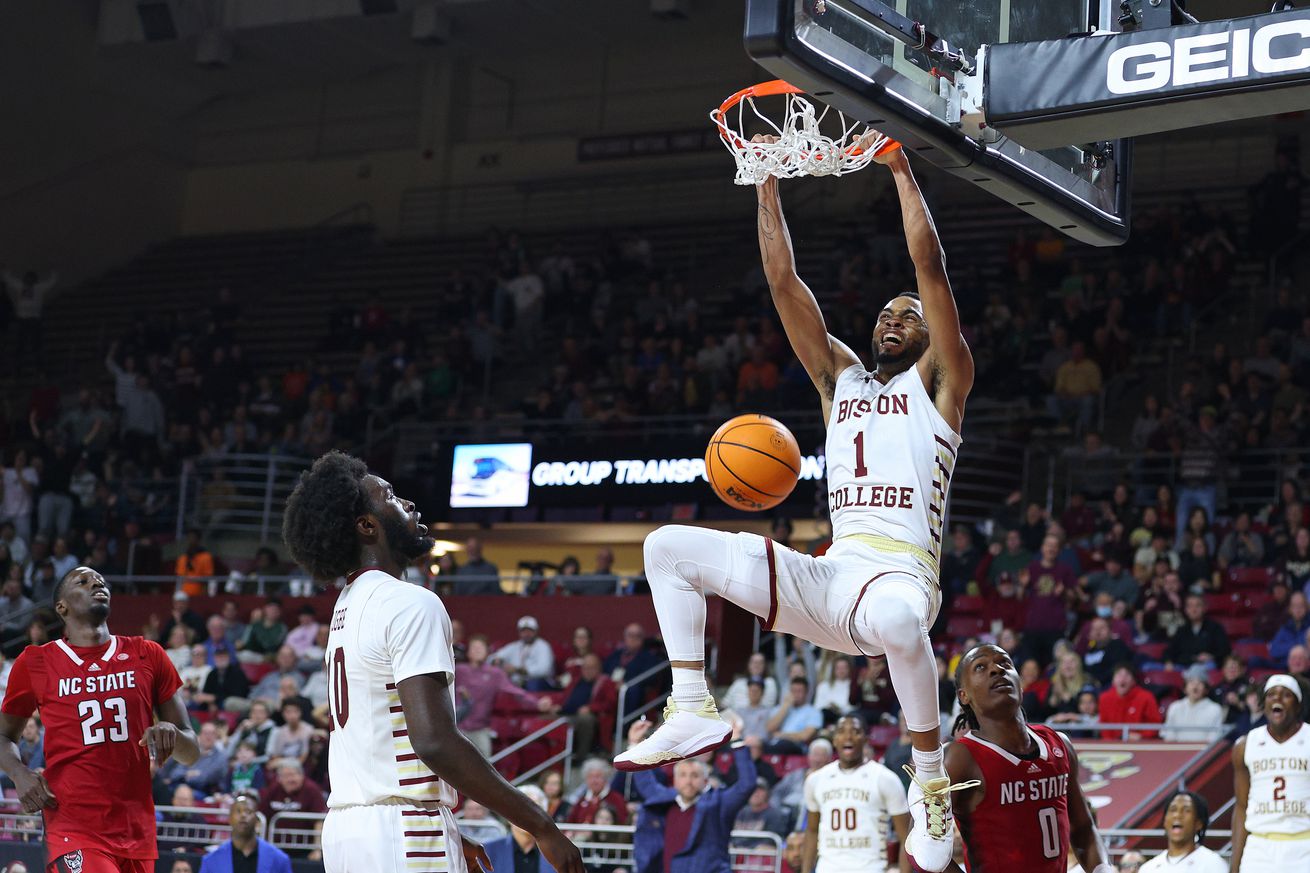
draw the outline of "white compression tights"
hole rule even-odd
[[[674,661],[704,662],[707,592],[719,595],[757,616],[767,616],[770,606],[768,559],[748,552],[742,535],[687,526],[668,525],[647,536],[644,546],[645,569],[669,658]],[[936,731],[939,725],[936,663],[928,637],[929,596],[907,577],[897,574],[873,584],[860,604],[860,613],[853,622],[856,640],[864,650],[882,649],[887,655],[891,681],[911,731]],[[778,547],[775,554],[790,573],[802,573],[816,559]],[[785,616],[779,615],[777,624],[786,627]],[[836,625],[842,617],[834,615],[831,622]]]

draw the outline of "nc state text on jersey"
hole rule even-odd
[[[58,696],[62,697],[71,695],[88,694],[116,691],[136,687],[136,674],[134,670],[81,677],[59,678]]]
[[[1003,782],[1000,787],[1000,801],[1002,805],[1032,801],[1050,800],[1065,797],[1067,793],[1068,773],[1053,776],[1007,782]]]
[[[873,402],[866,398],[842,400],[838,403],[836,423],[840,423],[851,417],[858,418],[875,411],[875,403],[877,414],[884,415],[889,414],[908,415],[908,398],[905,393],[891,395],[883,394],[878,395]]]

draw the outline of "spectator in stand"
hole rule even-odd
[[[1287,660],[1288,670],[1290,674],[1310,680],[1310,648],[1306,645],[1296,645],[1289,651]]]
[[[1006,573],[1015,578],[1030,564],[1034,556],[1025,547],[1019,530],[1013,529],[1006,531],[1004,549],[995,543],[989,548],[990,564],[984,559],[987,564],[986,580],[994,586],[999,578]]]
[[[282,646],[277,652],[274,664],[276,668],[264,675],[251,691],[253,697],[271,700],[279,698],[282,681],[288,678],[298,691],[304,685],[304,677],[297,669],[297,660],[294,652],[287,646]]]
[[[231,655],[227,648],[217,648],[214,652],[214,664],[199,691],[193,695],[193,702],[199,707],[212,713],[220,709],[230,711],[243,712],[250,709],[250,686],[248,678],[241,666]]]
[[[1163,721],[1158,705],[1153,695],[1146,689],[1139,685],[1136,670],[1130,663],[1125,662],[1116,667],[1110,688],[1100,694],[1098,701],[1098,709],[1101,722],[1109,724],[1158,724]],[[1156,738],[1155,731],[1129,731],[1126,739],[1133,741]],[[1120,739],[1122,734],[1121,729],[1106,729],[1101,732],[1102,739]]]
[[[0,479],[0,524],[13,524],[18,538],[24,541],[30,541],[32,537],[32,514],[34,503],[34,493],[40,482],[39,472],[28,463],[28,452],[20,448],[13,451],[11,464],[3,468]]]
[[[53,546],[50,560],[53,564],[56,578],[61,578],[69,572],[81,564],[80,559],[69,551],[68,540],[62,536],[53,538]]]
[[[1118,664],[1132,660],[1132,652],[1124,641],[1112,634],[1110,620],[1099,615],[1089,620],[1087,644],[1082,663],[1087,674],[1091,677],[1098,687],[1104,688],[1111,680],[1115,668]]]
[[[1192,741],[1209,742],[1219,737],[1224,720],[1224,709],[1209,697],[1210,689],[1207,667],[1195,665],[1185,672],[1185,696],[1169,705],[1165,719],[1165,729],[1161,731],[1161,737],[1168,741]]]
[[[1052,394],[1048,396],[1047,405],[1050,416],[1060,423],[1066,423],[1070,418],[1074,419],[1076,432],[1080,434],[1090,428],[1096,415],[1098,399],[1102,391],[1102,375],[1099,365],[1086,355],[1086,348],[1082,340],[1071,343],[1069,359],[1059,365],[1056,371]]]
[[[822,712],[809,703],[809,682],[802,675],[791,679],[789,686],[789,693],[775,710],[766,726],[771,736],[765,747],[765,752],[771,754],[805,754],[805,748],[823,726]]]
[[[840,717],[852,711],[853,680],[851,659],[842,655],[831,661],[831,678],[822,679],[816,686],[814,705],[822,712],[825,724],[835,724]]]
[[[1225,429],[1216,424],[1217,411],[1213,405],[1201,407],[1198,426],[1183,421],[1183,446],[1178,474],[1179,486],[1177,503],[1175,541],[1182,539],[1188,516],[1194,507],[1199,506],[1205,509],[1207,518],[1215,518],[1217,506],[1216,482],[1222,473],[1221,467],[1229,438]]]
[[[519,827],[511,825],[510,834],[486,842],[483,848],[493,871],[513,871],[517,873],[555,873],[554,869],[541,853],[533,836]],[[550,813],[549,802],[544,792],[536,786],[528,785],[519,789],[542,809]]]
[[[1310,597],[1310,528],[1302,527],[1295,532],[1292,546],[1280,559],[1279,570],[1288,587],[1301,591]]]
[[[545,810],[551,815],[552,819],[558,822],[564,821],[571,806],[569,802],[564,796],[564,784],[562,774],[557,770],[547,770],[541,776],[538,783],[546,800]]]
[[[1085,576],[1085,589],[1088,595],[1094,598],[1101,593],[1109,594],[1112,603],[1121,599],[1131,606],[1137,603],[1140,592],[1140,584],[1125,568],[1118,554],[1107,551],[1104,556],[1104,568]]]
[[[748,658],[746,674],[735,678],[723,700],[725,707],[735,710],[741,710],[748,702],[749,683],[757,679],[762,685],[762,705],[770,707],[776,706],[778,701],[778,688],[776,680],[768,673],[766,656],[762,653],[756,651]]]
[[[280,812],[296,812],[327,813],[327,807],[322,789],[314,782],[306,778],[302,765],[296,760],[286,759],[276,763],[276,780],[264,789],[260,797],[260,810],[268,820]],[[291,824],[284,825],[289,829],[314,830],[303,822],[297,827]]]
[[[236,646],[229,640],[227,623],[221,614],[213,614],[206,620],[205,627],[206,632],[203,645],[206,653],[206,660],[211,666],[215,665],[215,653],[220,650],[227,652],[232,661],[236,660]]]
[[[304,604],[299,611],[297,626],[289,631],[285,638],[285,645],[291,648],[296,655],[298,659],[303,659],[308,651],[313,647],[320,627],[314,607],[309,604]]]
[[[1024,631],[1036,657],[1044,663],[1049,662],[1054,642],[1063,636],[1068,623],[1067,604],[1078,584],[1073,569],[1058,560],[1062,546],[1059,537],[1050,533],[1043,541],[1039,558],[1030,563],[1020,580],[1024,593],[1026,612]]]
[[[241,795],[233,800],[228,811],[228,820],[231,830],[231,839],[221,844],[201,861],[200,873],[293,873],[289,856],[281,850],[259,837],[259,801],[256,797]]]
[[[574,729],[575,737],[574,751],[577,758],[581,759],[594,751],[601,738],[598,728],[609,725],[608,717],[614,715],[617,709],[617,690],[611,679],[602,673],[602,664],[598,655],[591,653],[584,657],[580,677],[571,684],[562,705],[552,708],[555,713],[567,716]]]
[[[1116,603],[1123,605],[1123,601],[1113,601],[1107,592],[1101,592],[1092,599],[1092,617],[1104,619],[1109,622],[1110,636],[1124,642],[1125,646],[1131,651],[1135,632],[1132,622],[1127,619],[1124,607],[1119,608],[1120,615],[1116,616]],[[1093,622],[1087,621],[1080,629],[1074,641],[1074,649],[1082,655],[1087,652]],[[1002,647],[1009,651],[1015,651],[1001,643]]]
[[[7,578],[0,587],[0,632],[6,641],[13,637],[20,636],[31,620],[35,604],[23,594],[21,580],[14,578]],[[6,642],[6,648],[10,645]]]
[[[1292,647],[1301,643],[1310,629],[1310,617],[1307,613],[1307,594],[1297,591],[1289,594],[1285,621],[1277,630],[1269,645],[1269,657],[1277,665],[1284,664]]]
[[[1165,653],[1165,659],[1169,669],[1181,669],[1196,663],[1209,668],[1215,668],[1232,649],[1226,632],[1221,625],[1207,617],[1204,596],[1193,593],[1186,596],[1184,603],[1185,623],[1176,630],[1171,638]]]
[[[780,779],[775,769],[763,756],[763,739],[758,736],[747,736],[743,734],[742,741],[749,751],[756,770],[757,777],[765,780],[771,787],[777,785]],[[729,766],[727,772],[723,774],[723,784],[728,785],[735,784],[738,778],[735,762],[731,762]],[[743,731],[745,726],[743,722]]]
[[[183,591],[176,591],[172,597],[170,618],[165,622],[160,631],[160,640],[165,642],[169,639],[174,626],[180,624],[189,629],[191,639],[203,639],[206,634],[204,619],[197,613],[190,608],[190,597]]]
[[[191,658],[190,629],[183,625],[179,624],[173,626],[169,632],[165,643],[166,653],[176,669],[180,672],[190,663]]]
[[[646,636],[643,626],[637,623],[631,623],[624,628],[622,645],[608,656],[603,663],[603,670],[617,686],[629,685],[623,703],[625,711],[631,712],[640,707],[650,689],[654,688],[661,679],[660,673],[635,681],[659,665],[663,659],[646,647]]]
[[[205,798],[218,792],[227,773],[228,757],[219,740],[217,725],[212,721],[201,725],[196,734],[196,739],[201,755],[192,765],[185,765],[174,759],[170,759],[160,768],[156,778],[163,782],[171,791],[181,784],[189,785],[200,797]]]
[[[1167,640],[1177,628],[1184,623],[1184,599],[1182,581],[1176,572],[1166,572],[1162,576],[1154,578],[1144,597],[1143,606],[1138,619],[1141,630],[1156,640]]]
[[[245,741],[237,745],[235,754],[232,759],[232,767],[225,776],[222,793],[231,796],[247,793],[258,794],[266,785],[265,767],[256,760],[256,748],[253,742]]]
[[[1060,522],[1071,542],[1086,544],[1097,529],[1097,520],[1096,513],[1087,502],[1085,493],[1076,489],[1070,495],[1068,505],[1060,517]]]
[[[1064,651],[1056,658],[1056,668],[1051,678],[1048,690],[1043,702],[1045,710],[1052,715],[1076,713],[1080,693],[1096,688],[1084,669],[1082,660],[1073,651]]]
[[[610,808],[619,824],[626,824],[628,819],[628,809],[621,795],[611,790],[610,784],[612,772],[610,765],[603,758],[589,758],[581,766],[584,789],[583,793],[570,809],[565,820],[570,823],[593,823],[596,811],[603,805]]]
[[[754,740],[762,741],[770,735],[766,726],[774,708],[764,704],[765,683],[761,678],[752,677],[746,681],[747,693],[747,705],[734,707],[729,706],[725,700],[723,704],[724,709],[731,709],[743,722],[742,735],[748,741]]]
[[[856,691],[855,706],[868,724],[879,724],[889,722],[899,709],[899,703],[895,695],[886,666],[886,660],[881,658],[868,659]]]
[[[239,659],[243,662],[255,663],[272,660],[279,651],[287,634],[287,627],[281,620],[281,599],[274,597],[268,599],[263,606],[252,611],[251,618],[244,637],[238,645]]]
[[[499,581],[500,571],[498,566],[485,559],[481,540],[475,537],[467,539],[466,546],[467,559],[463,566],[458,567],[455,572],[456,577],[454,593],[458,595],[483,595],[504,593]]]
[[[994,585],[985,582],[980,584],[984,599],[983,618],[987,627],[1023,627],[1026,621],[1027,605],[1021,595],[1021,590],[1014,575],[1007,571],[999,576]]]
[[[1218,590],[1221,585],[1222,577],[1215,563],[1210,556],[1210,552],[1205,539],[1197,537],[1191,540],[1187,553],[1179,561],[1178,571],[1183,584],[1191,591],[1198,592]]]
[[[307,713],[301,703],[291,699],[285,699],[280,708],[283,720],[283,724],[275,729],[269,741],[268,752],[270,759],[276,761],[294,759],[304,764],[309,752],[310,742],[315,732],[314,727],[307,720]]]
[[[1233,528],[1226,534],[1219,548],[1217,557],[1219,569],[1226,570],[1232,568],[1258,567],[1264,565],[1265,548],[1263,538],[1258,532],[1252,529],[1250,513],[1243,511],[1238,514],[1234,520]]]
[[[829,763],[834,759],[834,748],[829,740],[821,737],[811,742],[806,754],[806,767],[793,770],[785,775],[776,785],[773,792],[773,799],[799,820],[804,816],[804,782],[807,777]]]
[[[1084,690],[1078,694],[1076,706],[1073,712],[1059,714],[1051,718],[1052,723],[1060,724],[1064,733],[1073,738],[1095,738],[1097,734],[1096,725],[1102,720],[1098,710],[1098,694],[1091,690]]]
[[[469,639],[467,662],[456,665],[455,686],[458,699],[458,724],[462,733],[488,758],[492,755],[492,734],[490,722],[497,695],[504,692],[525,706],[546,712],[551,702],[546,698],[538,699],[512,683],[500,667],[488,663],[489,641],[485,635],[475,634]]]
[[[207,662],[204,645],[200,644],[195,644],[190,647],[191,656],[189,663],[178,672],[182,682],[182,686],[185,691],[188,708],[197,708],[193,696],[199,692],[212,669]]]
[[[490,658],[491,663],[504,669],[512,681],[530,691],[550,690],[554,672],[554,654],[550,644],[538,636],[539,626],[535,617],[526,614],[517,621],[518,640],[508,644],[492,654]]]
[[[1236,721],[1244,707],[1242,699],[1245,689],[1251,685],[1251,679],[1245,662],[1238,654],[1230,654],[1224,661],[1220,678],[1211,695],[1225,708],[1225,722],[1230,724]]]
[[[750,794],[746,805],[737,815],[733,826],[733,830],[764,831],[772,832],[784,840],[792,830],[789,814],[771,802],[770,785],[766,779],[757,776],[754,790]],[[770,841],[761,839],[753,841],[745,841],[740,844],[745,848],[754,848],[759,846],[772,845]],[[734,840],[734,846],[739,844]]]
[[[726,788],[708,788],[708,767],[699,760],[685,760],[675,764],[672,788],[661,785],[650,771],[642,771],[634,777],[644,800],[638,818],[633,844],[636,873],[727,873],[731,870],[729,842],[732,823],[755,789],[756,777],[749,753],[740,742],[733,742],[734,758],[740,775],[736,784]],[[637,722],[640,742],[642,728],[649,730],[651,722]]]
[[[964,525],[956,525],[952,532],[951,542],[942,559],[940,580],[944,590],[956,595],[965,594],[981,559],[981,554],[974,544],[973,537],[968,527]]]
[[[556,682],[559,687],[565,688],[580,676],[583,659],[593,652],[593,634],[589,627],[579,626],[574,631],[570,641],[571,651],[562,664],[556,665],[561,669],[556,678]]]

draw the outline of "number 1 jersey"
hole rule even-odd
[[[173,697],[182,684],[177,671],[159,644],[140,637],[114,636],[105,646],[73,647],[64,639],[24,649],[13,664],[2,708],[7,715],[25,719],[38,710],[44,729],[45,776],[59,806],[44,813],[47,846],[52,856],[91,847],[127,860],[157,858],[156,827],[148,750],[138,743],[154,721],[156,706]]]

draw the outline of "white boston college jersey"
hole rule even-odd
[[[939,561],[946,499],[961,437],[942,419],[914,366],[883,384],[857,363],[839,373],[832,401],[826,440],[826,471],[833,536],[868,535],[898,541],[926,551]]]
[[[327,806],[334,808],[366,804],[405,802],[416,804],[439,802],[453,807],[457,794],[417,757],[411,744],[396,685],[409,677],[433,673],[446,673],[454,707],[454,663],[449,616],[439,596],[425,588],[401,581],[380,570],[370,569],[349,580],[334,609],[325,657],[329,689],[329,704],[332,732],[329,748],[330,795]]]
[[[842,769],[839,762],[833,761],[807,777],[804,784],[805,807],[810,812],[819,814],[818,858],[816,873],[855,873],[882,873],[887,867],[886,849],[889,817],[908,813],[907,793],[900,780],[886,767],[873,760],[851,770]]]
[[[1248,833],[1264,835],[1277,834],[1286,835],[1310,832],[1310,726],[1302,724],[1297,733],[1281,744],[1271,737],[1267,725],[1250,730],[1246,738],[1244,760],[1250,779],[1245,824]]]
[[[1140,869],[1140,873],[1161,873],[1161,871],[1183,871],[1183,873],[1229,873],[1230,863],[1214,851],[1199,845],[1189,854],[1180,858],[1171,858],[1164,852],[1149,860]]]

